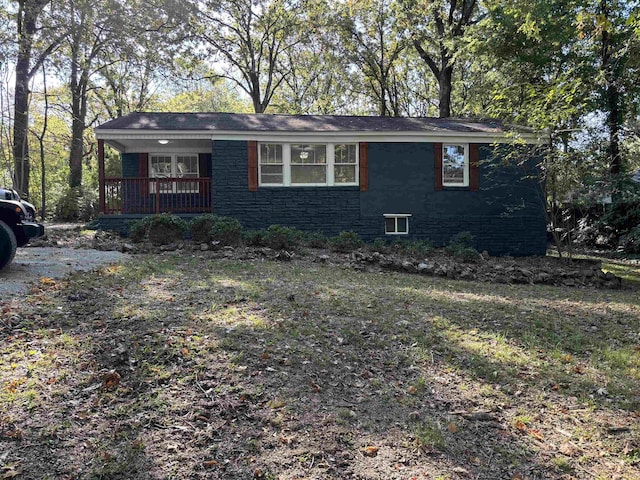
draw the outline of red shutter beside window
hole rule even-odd
[[[149,178],[148,153],[139,153],[139,169],[138,176],[141,178]],[[141,195],[146,196],[149,194],[149,183],[145,181],[146,182],[141,182]]]
[[[368,144],[365,142],[359,142],[359,175],[360,191],[368,191]]]
[[[435,191],[444,190],[443,183],[443,143],[433,143],[434,151],[434,163],[435,185]]]
[[[248,185],[249,191],[258,191],[258,158],[257,141],[248,141]]]
[[[469,187],[470,191],[479,191],[479,144],[471,143],[469,146]]]

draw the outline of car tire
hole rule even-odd
[[[0,220],[0,270],[10,264],[14,259],[17,247],[17,242],[16,237],[12,229],[4,222]]]

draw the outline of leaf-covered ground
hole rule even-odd
[[[640,478],[640,308],[637,290],[602,290],[464,282],[396,273],[369,273],[299,260],[290,263],[212,259],[203,252],[134,257],[130,262],[58,282],[44,279],[27,298],[0,301],[0,478],[39,479],[198,479],[447,479]]]

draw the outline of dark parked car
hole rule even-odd
[[[31,238],[36,238],[44,235],[44,226],[36,222],[35,215],[35,209],[33,205],[21,199],[18,193],[13,189],[0,188],[0,270],[11,263],[16,253],[16,248],[25,246]]]

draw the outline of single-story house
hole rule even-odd
[[[237,218],[246,229],[258,229],[278,224],[335,235],[342,231],[355,231],[365,240],[384,238],[430,239],[436,245],[445,245],[459,232],[471,232],[479,249],[497,255],[538,255],[546,252],[546,219],[539,180],[503,159],[503,152],[511,146],[507,130],[500,122],[463,119],[204,113],[144,113],[139,111],[105,123],[95,128],[99,155],[100,209],[99,228],[122,229],[128,220],[159,212],[171,212],[187,217],[206,212]],[[105,144],[118,151],[121,159],[121,177],[106,177],[104,159]],[[520,128],[520,137],[535,144],[532,132]],[[519,148],[526,156],[530,150]]]

